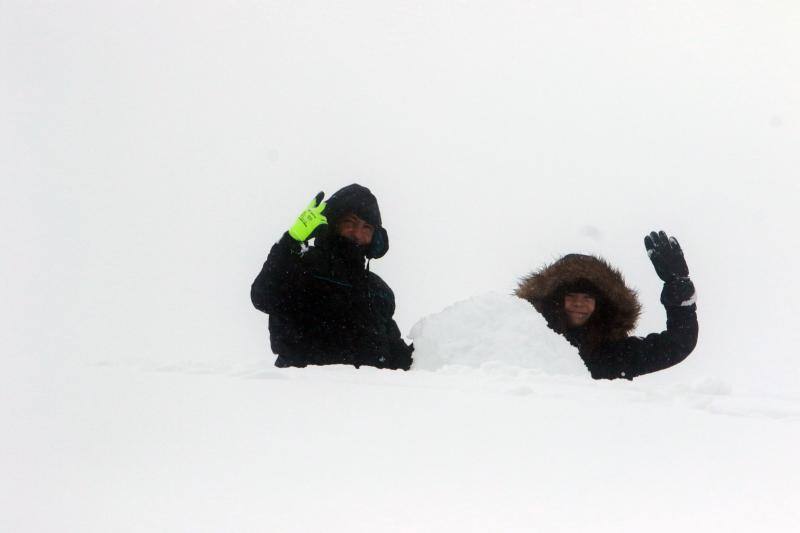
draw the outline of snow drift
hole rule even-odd
[[[545,320],[530,304],[515,296],[498,293],[488,293],[455,304],[438,313],[420,320],[412,329],[410,335],[415,345],[413,369],[436,370],[449,365],[459,365],[469,367],[480,367],[487,364],[501,364],[536,370],[546,374],[588,376],[588,372],[575,349],[565,339],[548,328]]]

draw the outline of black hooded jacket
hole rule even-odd
[[[253,306],[269,315],[269,328],[272,351],[278,355],[275,366],[296,366],[337,364],[362,365],[394,369],[408,369],[411,364],[413,347],[406,345],[394,320],[395,302],[393,291],[381,278],[367,269],[365,256],[369,252],[351,241],[337,235],[333,230],[339,216],[352,212],[379,228],[380,219],[376,201],[367,188],[351,186],[340,191],[350,193],[332,197],[326,209],[329,224],[322,227],[312,246],[295,241],[286,232],[272,248],[266,262],[250,288]],[[372,199],[372,211],[363,207]],[[350,210],[345,202],[354,205]]]
[[[694,286],[689,278],[681,278],[665,283],[660,297],[667,314],[667,330],[644,337],[631,336],[641,311],[636,292],[627,287],[621,274],[602,259],[587,255],[570,254],[523,279],[515,294],[527,300],[545,317],[550,328],[562,335],[578,349],[581,357],[594,379],[627,379],[668,368],[683,361],[694,349],[698,336]],[[563,309],[564,295],[568,292],[590,292],[596,297],[596,308],[586,325],[569,329]]]

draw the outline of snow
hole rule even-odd
[[[477,368],[501,364],[532,370],[551,375],[577,375],[585,378],[588,374],[575,349],[563,338],[548,328],[544,319],[529,303],[515,296],[498,293],[491,293],[454,304],[441,312],[423,319],[414,326],[409,335],[415,345],[413,369],[437,370],[450,365],[456,365]]]
[[[794,531],[800,521],[800,358],[800,332],[792,296],[798,292],[800,169],[800,12],[796,3],[608,1],[399,2],[282,0],[221,2],[3,2],[0,32],[0,175],[3,180],[0,343],[0,532],[257,531]],[[397,324],[416,344],[416,362],[409,373],[346,368],[275,369],[265,317],[250,306],[248,288],[274,242],[319,189],[329,194],[355,180],[378,196],[392,246],[387,256],[370,264],[397,295]],[[679,239],[699,293],[700,340],[694,353],[676,367],[629,382],[592,382],[573,348],[545,327],[530,305],[510,296],[519,278],[569,252],[601,255],[622,271],[644,305],[637,336],[665,329],[660,287],[641,238],[661,228]]]
[[[682,302],[681,301],[681,306],[684,307],[688,307],[696,304],[697,302],[697,295],[696,291],[695,291],[690,298]]]
[[[264,362],[227,368],[92,366],[65,366],[45,372],[51,379],[20,373],[2,375],[4,428],[0,527],[5,531],[477,531],[735,531],[792,531],[800,517],[796,447],[800,433],[800,403],[736,395],[724,384],[704,379],[695,384],[660,387],[618,382],[598,383],[576,376],[554,375],[498,362],[477,367],[449,365],[436,371],[397,372],[341,367],[277,369]]]
[[[489,293],[460,302],[419,321],[412,330],[417,359],[409,372],[338,366],[280,370],[264,359],[228,364],[131,362],[78,365],[66,361],[43,367],[15,358],[0,378],[3,426],[7,429],[3,442],[0,528],[4,531],[430,531],[719,531],[792,531],[800,519],[800,470],[795,449],[800,437],[800,401],[793,397],[742,394],[718,378],[697,376],[691,381],[592,382],[573,347],[550,330],[527,302],[505,293]]]

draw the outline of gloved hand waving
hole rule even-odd
[[[289,230],[289,235],[297,241],[303,242],[312,238],[318,228],[322,225],[327,224],[327,219],[323,214],[327,204],[321,200],[324,198],[324,192],[319,192],[307,207],[298,217],[295,223]]]
[[[683,252],[677,240],[673,237],[668,237],[664,230],[657,233],[654,231],[644,238],[645,246],[649,257],[652,262],[659,277],[666,282],[682,278],[688,278],[689,272],[684,256]]]

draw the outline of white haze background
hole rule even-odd
[[[658,282],[640,242],[647,231],[662,228],[680,238],[700,295],[701,338],[696,353],[672,374],[684,376],[706,373],[748,384],[794,388],[798,378],[798,312],[791,303],[800,288],[794,267],[800,254],[797,203],[800,198],[800,6],[793,2],[498,2],[291,2],[4,2],[0,22],[2,73],[2,170],[6,200],[1,213],[5,237],[5,353],[31,358],[233,360],[265,353],[265,318],[250,307],[247,290],[272,244],[312,196],[358,180],[377,194],[391,238],[391,252],[372,266],[396,290],[400,330],[407,332],[416,320],[455,301],[490,290],[511,290],[519,276],[566,252],[600,253],[622,269],[647,306],[638,332],[663,328]]]
[[[45,411],[59,392],[82,382],[75,368],[93,364],[231,368],[241,364],[271,365],[265,316],[251,307],[248,291],[272,244],[319,189],[329,194],[354,180],[371,188],[379,200],[392,245],[388,255],[371,266],[396,292],[398,325],[406,335],[417,321],[456,302],[489,292],[510,293],[520,276],[567,252],[599,253],[623,271],[646,307],[637,334],[663,330],[665,314],[658,301],[661,285],[644,252],[642,236],[660,228],[680,238],[699,294],[700,341],[693,355],[673,369],[637,380],[637,384],[665,386],[709,378],[739,391],[798,398],[798,309],[800,122],[800,4],[794,1],[690,2],[474,1],[40,2],[0,1],[0,174],[3,180],[3,305],[0,347],[9,403],[22,401],[10,391],[24,382]],[[308,394],[350,383],[339,368],[329,375],[322,369],[278,386],[258,381],[259,389]],[[411,373],[389,378],[388,397],[408,398],[398,386],[417,382]]]

